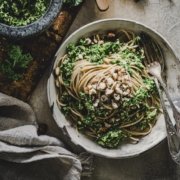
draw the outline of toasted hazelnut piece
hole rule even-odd
[[[129,80],[129,76],[127,75],[125,75],[124,78],[125,80]]]
[[[123,92],[123,95],[126,96],[130,94],[131,92],[131,90],[129,89],[125,89],[127,90]]]
[[[120,69],[118,72],[118,76],[122,76],[122,73]]]
[[[110,86],[114,83],[114,80],[110,77],[109,77],[105,80],[107,81],[107,85]]]
[[[93,105],[94,107],[98,107],[100,100],[98,99],[97,98]]]
[[[121,80],[122,82],[123,83],[127,82],[127,78],[124,76],[123,75],[121,79],[123,80]]]
[[[122,89],[127,89],[128,87],[129,86],[125,83],[124,84],[123,82],[121,86],[124,88]]]
[[[123,93],[122,89],[120,88],[120,84],[116,84],[115,88],[115,92],[118,94],[122,95]]]
[[[120,99],[120,95],[115,93],[114,92],[113,96],[116,101],[119,101]]]
[[[118,76],[117,80],[120,81],[122,80],[122,77],[120,76]]]
[[[115,71],[115,69],[110,69],[109,73],[110,71],[110,74],[113,74]]]
[[[113,102],[112,103],[112,107],[113,109],[117,109],[118,107],[117,103]]]
[[[55,73],[57,77],[60,73],[60,67],[56,67],[55,69]]]
[[[118,76],[118,74],[117,73],[113,73],[112,75],[114,80],[117,80]]]
[[[89,90],[89,95],[92,95],[97,93],[97,91],[96,90],[92,88],[92,89]]]
[[[113,89],[111,89],[107,88],[105,92],[105,96],[106,94],[107,96],[112,94],[114,92]]]
[[[93,88],[91,84],[88,84],[87,88],[89,89],[87,90],[91,90]]]
[[[97,84],[92,84],[92,88],[95,89],[97,89]]]
[[[104,90],[106,88],[106,84],[104,82],[100,82],[97,88],[99,90]]]
[[[106,95],[102,95],[101,97],[101,101],[104,102],[108,100],[108,97]]]

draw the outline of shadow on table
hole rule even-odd
[[[95,180],[177,180],[180,168],[172,161],[168,151],[167,142],[166,140],[165,140],[152,149],[144,153],[139,156],[134,158],[118,160],[101,158],[99,157],[95,158],[95,163],[94,161],[95,168],[92,179]]]

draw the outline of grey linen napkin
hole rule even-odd
[[[81,163],[77,156],[73,154],[66,149],[61,141],[53,137],[45,135],[37,135],[37,129],[36,118],[33,111],[29,105],[19,100],[9,96],[0,93],[0,159],[3,159],[7,161],[19,163],[29,163],[46,159],[52,159],[59,160],[61,165],[63,168],[59,167],[59,171],[65,167],[67,167],[68,170],[64,177],[60,179],[67,180],[79,180],[82,169]]]

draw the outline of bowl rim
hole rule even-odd
[[[51,68],[49,77],[47,83],[47,95],[49,106],[50,107],[52,111],[51,112],[56,123],[58,127],[62,129],[60,125],[61,124],[53,112],[53,110],[52,108],[54,104],[54,101],[53,104],[50,95],[50,86],[51,76],[53,76],[53,69],[54,69],[56,64],[57,56],[61,50],[61,47],[64,47],[69,40],[77,33],[82,30],[88,28],[89,26],[104,22],[113,21],[125,21],[142,27],[149,30],[149,31],[157,36],[163,42],[164,46],[168,48],[170,50],[174,57],[174,59],[178,61],[179,64],[180,62],[180,61],[175,50],[174,50],[169,42],[158,32],[154,29],[144,24],[134,20],[132,20],[121,18],[105,18],[107,19],[102,19],[91,22],[79,28],[72,33],[66,38],[57,51],[54,57]],[[144,150],[141,150],[135,154],[130,154],[127,156],[120,156],[122,157],[115,155],[104,155],[100,153],[95,152],[90,149],[89,149],[84,145],[74,141],[70,137],[71,142],[74,144],[79,146],[88,152],[96,155],[102,157],[116,159],[122,159],[134,157],[138,156],[143,153],[151,149],[159,144],[166,138],[166,134],[164,134],[164,136],[159,141],[155,143],[150,145],[148,149]],[[63,132],[66,137],[66,135],[68,136],[67,130],[63,131]]]
[[[35,21],[31,23],[24,26],[12,26],[2,23],[0,23],[0,35],[10,38],[22,38],[26,37],[31,36],[34,34],[37,34],[41,32],[45,29],[46,29],[51,25],[54,20],[58,15],[62,6],[62,0],[49,0],[49,5],[46,11]]]

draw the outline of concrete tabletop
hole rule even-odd
[[[131,20],[135,20],[145,24],[154,29],[164,36],[172,46],[176,52],[178,57],[180,57],[180,0],[172,0],[173,2],[169,0],[141,0],[137,3],[132,0],[109,0],[110,5],[108,10],[103,12],[99,11],[94,0],[86,0],[71,27],[68,33],[68,36],[70,34],[83,25],[98,19],[109,18],[113,18],[117,17]],[[98,157],[94,157],[94,168],[92,180],[165,180],[176,180],[180,179],[180,168],[172,161],[168,151],[167,141],[165,140],[159,144],[159,145],[137,157],[128,159],[118,160],[107,159]],[[1,173],[7,173],[7,180],[32,180],[36,179],[38,180],[42,178],[45,180],[61,180],[61,176],[51,176],[51,173],[55,175],[58,169],[53,169],[53,166],[50,168],[50,161],[48,162],[35,163],[32,165],[19,165],[2,161],[0,161],[0,180],[1,180]],[[44,76],[34,92],[30,101],[31,104],[35,112],[40,123],[44,123],[48,125],[48,134],[61,138],[61,135],[52,117],[48,106],[46,90],[48,71]],[[40,167],[43,168],[43,173],[38,171]]]
[[[180,0],[173,0],[172,2],[168,0],[141,0],[137,3],[134,2],[134,0],[109,0],[110,5],[108,10],[103,12],[99,11],[94,1],[92,0],[86,0],[86,1],[70,29],[69,34],[83,25],[98,19],[111,18],[121,18],[138,21],[154,29],[164,36],[169,42],[172,46],[176,52],[178,57],[180,57]],[[139,156],[135,158],[120,160],[113,160],[96,157],[94,165],[95,165],[95,169],[93,175],[93,180],[137,180],[141,179],[143,180],[148,179],[167,180],[180,179],[180,168],[172,161],[168,151],[167,141],[165,139],[164,141],[152,149]]]

